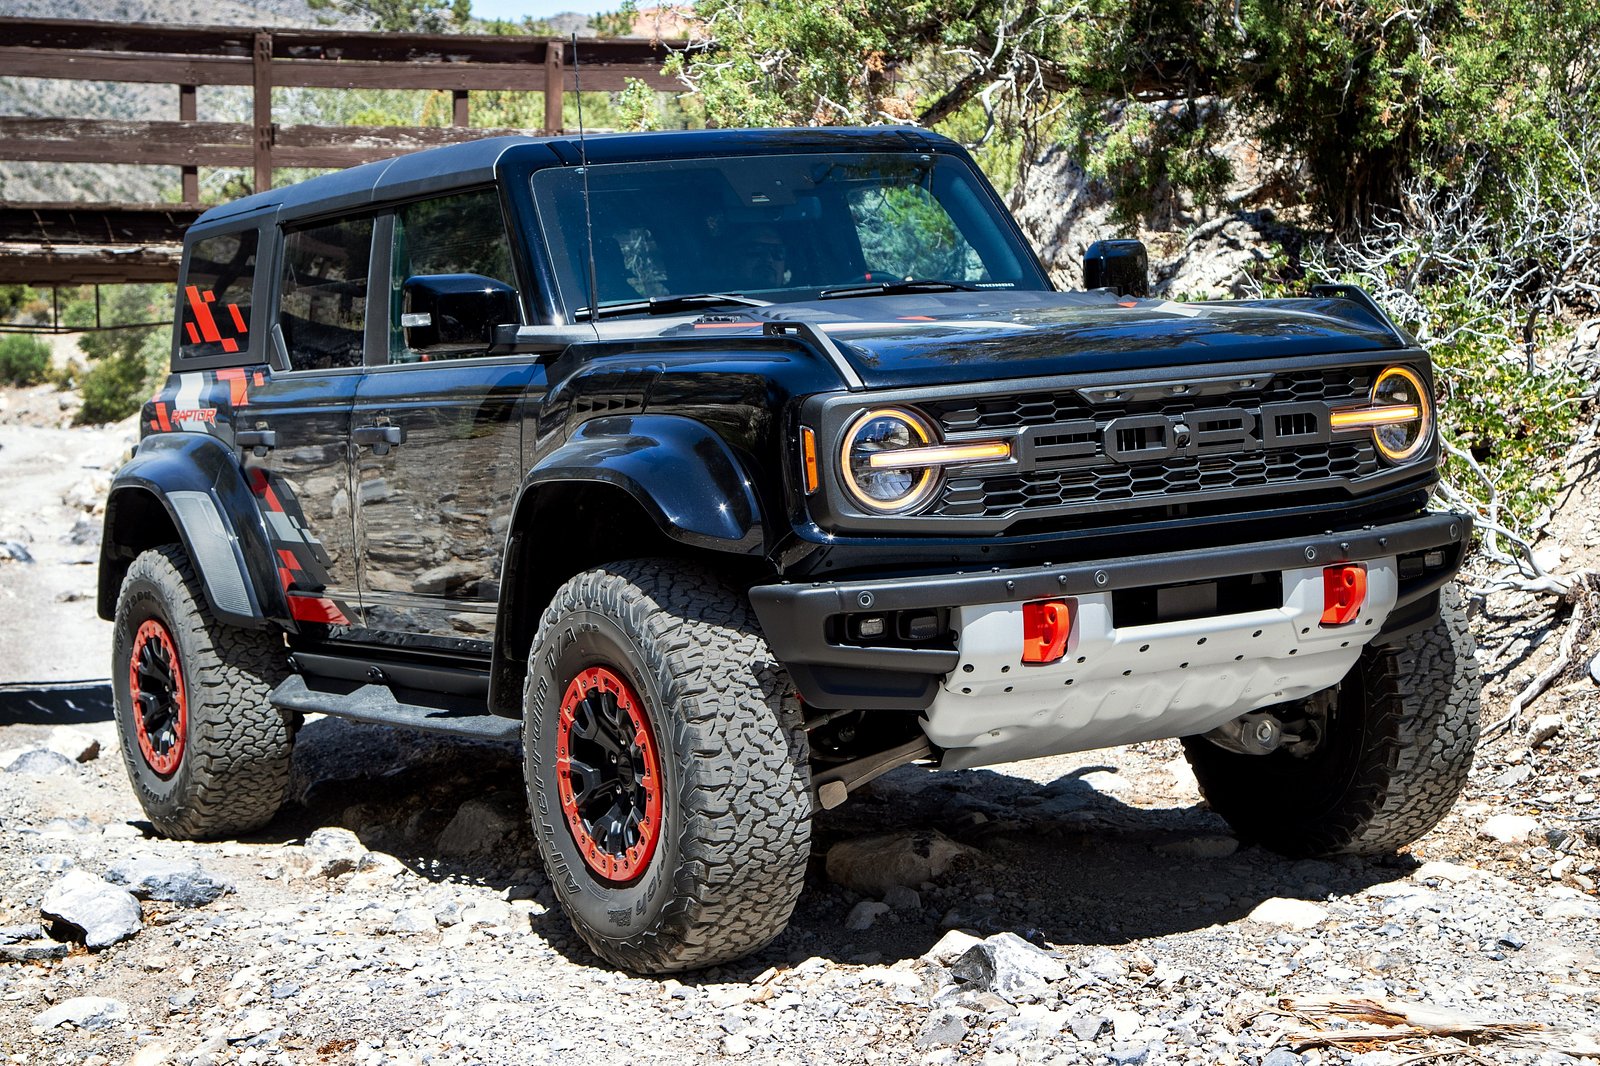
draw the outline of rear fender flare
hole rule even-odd
[[[207,603],[218,619],[230,624],[260,627],[272,619],[293,627],[274,563],[274,555],[260,511],[231,447],[207,434],[180,432],[147,436],[132,459],[118,471],[109,490],[101,549],[98,607],[101,617],[112,618],[118,593],[116,576],[128,560],[119,557],[119,548],[129,540],[118,513],[140,496],[158,501],[176,530],[183,547],[201,577]]]

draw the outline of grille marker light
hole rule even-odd
[[[1336,430],[1356,429],[1399,424],[1419,420],[1422,416],[1421,408],[1416,405],[1388,405],[1384,406],[1356,408],[1332,412],[1330,416],[1331,427]]]
[[[869,466],[874,469],[895,469],[936,466],[1003,460],[1011,458],[1011,445],[1004,441],[942,445],[875,453],[869,459]]]
[[[809,427],[802,427],[801,430],[804,464],[805,493],[809,495],[815,493],[820,485],[820,478],[816,447],[816,438],[815,431]]]

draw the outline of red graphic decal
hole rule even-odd
[[[269,483],[263,489],[262,495],[270,510],[278,512],[283,512],[284,508]]]
[[[264,495],[268,487],[268,475],[258,467],[252,467],[247,470],[250,487],[253,494],[260,496]]]
[[[155,405],[155,410],[160,430],[164,432],[171,431],[171,425],[169,421],[165,402],[157,402]]]
[[[175,409],[171,415],[173,422],[198,421],[214,425],[216,418],[216,408],[199,408],[197,409]]]
[[[241,335],[247,334],[248,330],[246,323],[237,304],[230,303],[226,305],[230,313],[237,331]]]
[[[217,379],[228,383],[230,392],[229,401],[232,406],[238,407],[248,403],[248,384],[246,378],[246,371],[240,368],[221,369],[216,372]]]
[[[190,284],[185,290],[194,318],[198,323],[204,340],[208,342],[218,342],[222,338],[209,308],[201,297],[198,287]],[[213,294],[206,293],[207,297],[215,298]]]
[[[262,387],[265,383],[265,377],[263,373],[259,372],[255,372],[253,375],[253,382],[256,387]]]
[[[294,555],[291,551],[283,549],[278,549],[278,555],[280,560],[284,566],[291,570],[300,570],[299,565]]]
[[[159,423],[155,419],[151,419],[149,423],[149,427],[152,432],[156,432],[160,430]]]
[[[231,338],[222,338],[221,343],[225,352],[232,353],[236,353],[239,349],[238,342]]]
[[[193,322],[184,322],[190,344],[197,345],[201,342],[201,338]]]
[[[290,571],[280,567],[278,571],[281,587],[287,592],[291,587],[294,580]]]
[[[327,598],[290,595],[288,599],[292,617],[299,621],[319,622],[331,624],[349,624],[349,620],[334,602]]]

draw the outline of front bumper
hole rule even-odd
[[[963,662],[959,648],[862,646],[839,639],[846,616],[923,609],[955,610],[966,607],[1090,595],[1271,572],[1283,573],[1342,563],[1397,559],[1396,600],[1372,640],[1391,638],[1430,619],[1436,610],[1436,591],[1456,573],[1470,539],[1471,519],[1455,513],[1430,513],[1412,519],[1354,529],[1240,545],[1065,564],[829,582],[771,584],[753,588],[749,596],[773,653],[788,669],[804,702],[816,708],[894,709],[927,711],[941,690],[942,681]],[[1417,572],[1407,559],[1430,552],[1443,552],[1442,562]]]

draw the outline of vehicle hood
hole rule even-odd
[[[1391,350],[1408,346],[1408,341],[1370,310],[1355,301],[1331,298],[1184,303],[1122,297],[1104,291],[1081,293],[987,291],[833,299],[765,307],[747,317],[760,321],[808,322],[831,338],[868,387],[893,387],[1202,364],[1335,353]]]

